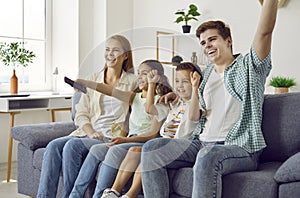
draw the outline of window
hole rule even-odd
[[[51,52],[50,18],[51,8],[51,4],[50,0],[5,0],[0,2],[0,42],[24,42],[24,47],[34,52],[36,56],[31,64],[27,67],[18,66],[16,70],[19,81],[19,92],[46,90],[50,90],[51,88]],[[0,92],[9,92],[9,82],[12,75],[12,68],[4,65],[0,61]]]

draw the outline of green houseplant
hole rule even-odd
[[[288,92],[290,87],[296,86],[296,82],[295,79],[287,77],[277,76],[273,77],[272,77],[269,82],[269,86],[271,86],[275,88],[275,93],[284,93]]]
[[[12,64],[13,64],[16,66],[21,65],[25,67],[27,67],[29,63],[32,63],[35,56],[35,55],[33,52],[26,49],[20,46],[24,43],[20,42],[15,42],[11,43],[1,42],[0,45],[0,57],[1,61],[4,65],[9,66]]]
[[[190,31],[191,26],[187,23],[191,20],[195,20],[197,21],[199,20],[195,17],[202,15],[198,12],[198,9],[196,5],[192,4],[189,5],[189,9],[186,13],[184,9],[177,10],[177,12],[175,12],[175,15],[179,15],[175,21],[175,23],[185,22],[183,23],[186,24],[182,26],[184,34],[185,33],[189,33]]]
[[[15,95],[18,91],[18,79],[16,76],[16,70],[15,72],[16,67],[20,65],[24,67],[27,67],[29,63],[33,63],[33,59],[36,55],[33,52],[28,50],[21,46],[25,43],[21,42],[14,42],[10,43],[2,42],[0,44],[0,59],[3,64],[7,66],[12,66],[13,68],[13,75],[10,82],[11,87],[10,88],[10,92]]]

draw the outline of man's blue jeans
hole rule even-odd
[[[82,166],[75,183],[72,191],[69,198],[78,198],[83,197],[86,190],[89,185],[94,179],[96,176],[99,165],[102,161],[97,180],[97,184],[93,198],[94,197],[100,197],[105,189],[111,187],[114,181],[118,171],[119,166],[126,155],[129,148],[133,146],[141,146],[143,143],[123,143],[125,144],[120,144],[109,147],[105,146],[107,145],[100,144],[92,146]]]
[[[49,143],[46,148],[43,159],[39,188],[37,198],[56,198],[59,177],[62,170],[63,176],[63,188],[62,197],[68,197],[72,189],[77,176],[84,159],[88,152],[90,147],[95,144],[103,143],[102,141],[94,139],[86,138],[80,138],[68,136],[64,137],[58,138]]]
[[[254,170],[257,168],[259,152],[252,154],[249,153],[240,147],[236,146],[223,145],[223,143],[209,143],[201,142],[198,138],[192,141],[175,139],[160,138],[158,139],[150,140],[143,146],[141,162],[142,164],[142,183],[145,197],[149,197],[162,198],[169,197],[169,183],[167,169],[187,167],[193,167],[193,188],[192,197],[197,198],[201,198],[214,197],[221,198],[222,190],[222,175],[240,171],[249,171]]]

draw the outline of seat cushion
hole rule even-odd
[[[227,175],[223,177],[222,197],[227,198],[254,198],[252,197],[260,198],[272,198],[277,197],[278,190],[278,186],[276,182],[273,178],[275,173],[282,163],[280,162],[274,162],[270,163],[266,163],[260,165],[257,171],[244,172],[240,172]],[[174,193],[182,197],[192,197],[193,177],[193,168],[182,168],[177,171],[172,179],[172,186]]]
[[[287,183],[285,183],[280,185],[279,188],[279,194],[278,198],[296,198],[300,197],[300,181],[297,182]]]
[[[280,166],[275,175],[274,178],[277,182],[285,183],[289,182],[300,181],[300,152],[291,157]]]
[[[172,179],[172,190],[177,194],[184,197],[191,197],[192,193],[193,181],[193,169],[191,168],[182,168],[178,170],[177,170]]]
[[[273,178],[276,171],[281,164],[280,162],[274,162],[270,163],[266,163],[260,165],[257,171],[244,172],[240,172],[227,175],[223,177],[222,197],[227,198],[254,198],[252,197],[259,198],[272,198],[277,197],[278,190],[278,186],[276,182]]]

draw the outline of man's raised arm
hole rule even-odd
[[[258,25],[257,31],[254,38],[254,48],[260,60],[262,60],[269,54],[271,47],[272,35],[276,20],[278,0],[264,0],[263,2],[260,19]]]

